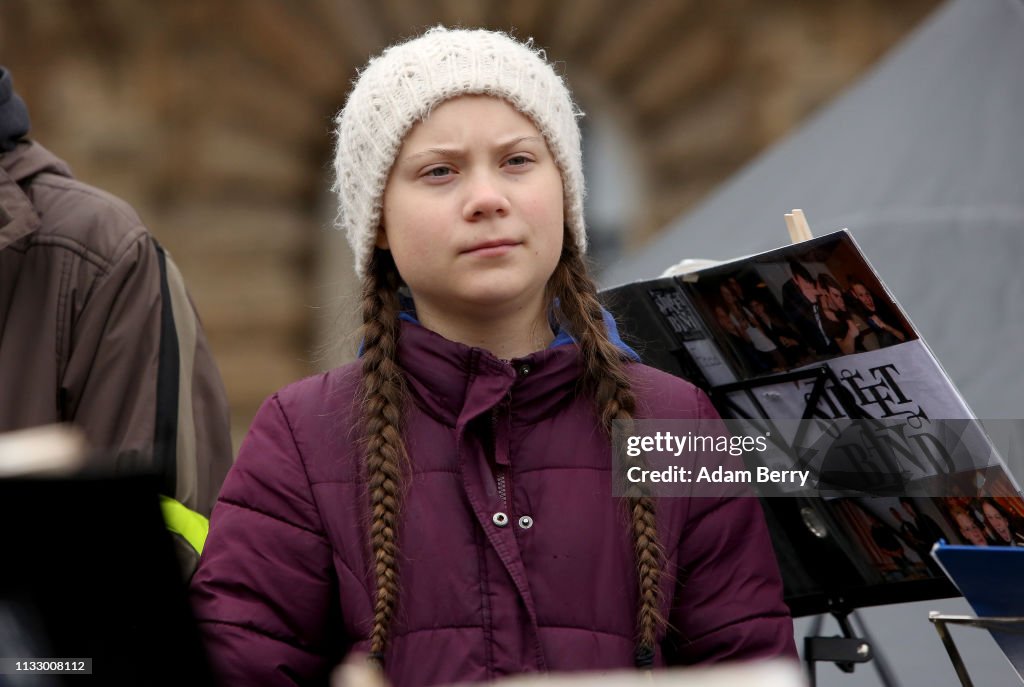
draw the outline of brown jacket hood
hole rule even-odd
[[[13,242],[38,229],[40,225],[40,219],[21,186],[36,175],[46,172],[71,178],[71,171],[68,165],[40,145],[27,143],[20,144],[14,151],[0,155],[0,250],[4,249]]]

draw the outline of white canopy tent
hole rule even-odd
[[[867,77],[797,131],[744,169],[694,211],[681,219],[645,248],[610,267],[600,279],[605,287],[653,277],[673,263],[687,257],[725,259],[777,247],[787,240],[782,214],[802,207],[816,236],[847,226],[980,418],[1024,418],[1024,381],[1017,368],[1024,339],[1024,277],[1017,263],[1024,257],[1024,0],[957,0],[943,6]]]

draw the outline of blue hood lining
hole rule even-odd
[[[622,340],[618,330],[617,324],[609,311],[602,306],[602,317],[608,333],[609,340],[625,355],[634,362],[640,362],[641,358],[635,351]],[[415,307],[412,299],[404,294],[399,297],[403,309],[399,315],[399,319],[422,326],[415,315]],[[558,327],[557,322],[552,322],[552,327],[555,332],[555,337],[547,349],[565,345],[578,343],[569,331]],[[358,356],[361,357],[363,353],[363,344],[361,340],[358,351]]]
[[[609,340],[623,353],[635,362],[640,362],[640,356],[621,339],[616,323],[610,312],[602,307],[602,316],[608,332]],[[578,343],[571,333],[564,329],[555,327],[556,336],[547,348],[553,348],[559,346]],[[422,326],[416,318],[414,311],[404,310],[399,315],[399,319]],[[362,352],[362,343],[360,349],[360,356]]]

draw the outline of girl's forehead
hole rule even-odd
[[[503,99],[484,95],[463,95],[445,101],[437,106],[423,119],[412,126],[402,142],[407,145],[413,142],[429,139],[446,139],[451,142],[474,138],[501,138],[507,136],[541,136],[532,120]]]

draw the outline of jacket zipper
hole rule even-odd
[[[503,505],[503,507],[507,512],[507,503],[506,484],[504,470],[502,469],[496,477],[498,493]]]
[[[495,477],[498,494],[501,500],[503,510],[507,513],[508,509],[507,488],[507,481],[506,476],[507,468],[497,463],[497,457],[498,449],[497,444],[498,440],[497,431],[498,416],[500,404],[494,407],[491,412],[492,434],[494,442],[495,470]],[[511,395],[510,390],[502,403],[510,403]]]

